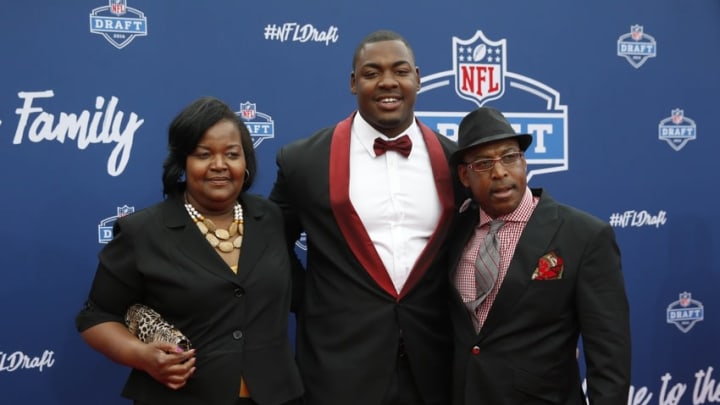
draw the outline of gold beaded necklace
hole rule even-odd
[[[186,200],[185,207],[190,216],[208,242],[216,249],[224,253],[229,253],[236,249],[240,249],[243,240],[244,228],[243,211],[241,205],[236,202],[234,209],[234,218],[228,229],[222,229],[217,227],[212,220],[206,218],[201,214]]]

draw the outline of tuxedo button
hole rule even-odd
[[[478,355],[480,353],[480,349],[478,345],[472,347],[471,351],[473,355]]]
[[[244,296],[245,292],[246,291],[242,288],[236,288],[234,292],[236,297],[240,298]]]
[[[235,340],[238,340],[242,338],[243,336],[243,332],[240,330],[236,330],[234,331],[233,331],[232,335]]]

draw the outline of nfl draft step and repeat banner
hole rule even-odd
[[[88,348],[74,329],[74,317],[84,301],[95,270],[98,251],[112,238],[112,226],[116,219],[159,201],[168,123],[186,105],[201,95],[217,96],[236,109],[252,133],[260,164],[254,192],[267,196],[275,177],[274,155],[282,145],[349,116],[356,103],[348,88],[352,56],[356,44],[369,32],[386,27],[402,34],[412,43],[423,82],[415,109],[421,121],[455,140],[460,119],[477,106],[491,105],[503,110],[518,131],[532,133],[535,139],[527,154],[531,187],[546,187],[553,196],[608,221],[618,234],[632,314],[633,378],[629,404],[687,405],[720,403],[720,246],[717,161],[720,144],[720,0],[503,1],[451,0],[440,2],[333,1],[145,0],[28,0],[5,4],[0,13],[0,180],[2,223],[0,235],[0,400],[3,404],[126,404],[119,394],[128,370]]]

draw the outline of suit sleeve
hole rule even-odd
[[[295,251],[295,243],[302,233],[302,229],[298,215],[292,201],[291,179],[289,175],[292,171],[287,166],[286,147],[279,151],[276,158],[277,172],[276,179],[270,194],[268,198],[280,207],[282,213],[285,231],[285,236],[290,258],[292,270],[292,294],[291,311],[297,312],[302,301],[305,271],[303,266]]]
[[[81,332],[97,324],[111,321],[123,323],[126,310],[131,305],[141,300],[142,294],[142,277],[137,271],[136,258],[134,246],[134,237],[124,230],[121,226],[122,221],[117,221],[114,227],[114,239],[99,253],[99,261],[92,285],[86,302],[76,318],[76,328]]]
[[[606,405],[626,403],[630,385],[631,357],[631,347],[629,309],[623,278],[620,253],[612,228],[605,224],[589,245],[583,260],[578,282],[578,313],[581,330],[585,360],[587,368],[587,392],[591,405]]]

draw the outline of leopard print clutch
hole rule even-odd
[[[177,345],[186,351],[192,348],[190,341],[183,333],[163,319],[156,311],[142,304],[135,304],[128,309],[125,316],[125,322],[130,332],[144,342],[147,343],[158,341],[173,343]]]

